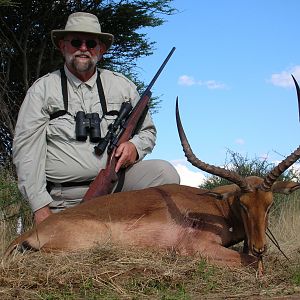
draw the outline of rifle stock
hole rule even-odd
[[[122,143],[127,141],[134,135],[143,113],[148,107],[149,102],[152,94],[150,90],[171,56],[175,50],[174,46],[154,77],[136,105],[132,110],[129,115],[122,127],[116,139],[112,144],[112,151],[110,151],[108,157],[106,167],[99,172],[97,176],[94,180],[90,185],[88,190],[83,198],[83,202],[88,201],[95,197],[104,195],[108,194],[112,192],[114,186],[118,179],[118,175],[115,170],[117,159],[115,155],[116,148]]]
[[[115,148],[109,155],[107,161],[107,163],[105,169],[100,170],[100,171],[95,179],[90,185],[88,190],[84,196],[83,198],[83,202],[84,202],[88,201],[97,196],[100,196],[105,195],[111,193],[115,183],[117,182],[118,178],[116,171],[115,173],[115,168],[117,160],[115,156]]]

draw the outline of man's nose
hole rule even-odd
[[[88,49],[86,45],[86,41],[82,41],[82,43],[79,49],[82,51],[87,51],[87,49]]]

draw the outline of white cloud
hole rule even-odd
[[[273,85],[283,87],[294,87],[294,84],[291,74],[297,79],[298,78],[300,78],[300,66],[295,66],[291,68],[280,73],[276,73],[271,75],[271,79],[269,80],[267,80],[273,84]]]
[[[244,139],[240,138],[239,138],[235,140],[235,143],[239,145],[244,145],[245,143]]]
[[[214,80],[209,80],[205,81],[199,81],[198,83],[199,85],[207,87],[209,89],[225,89],[226,87],[226,85],[222,83],[217,82]]]
[[[187,86],[191,86],[196,84],[196,82],[193,77],[187,75],[183,75],[179,77],[178,82],[179,85]]]
[[[172,163],[176,169],[180,176],[181,181],[181,185],[185,185],[194,187],[198,187],[199,185],[203,183],[206,178],[204,174],[202,172],[198,171],[193,171],[191,170],[185,165],[178,160],[179,161],[173,161]]]
[[[206,87],[209,89],[224,89],[228,87],[223,83],[218,82],[214,80],[208,80],[204,81],[202,80],[198,80],[194,79],[194,77],[187,75],[183,75],[178,78],[178,84],[184,86],[189,86],[198,85]]]

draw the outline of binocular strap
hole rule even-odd
[[[50,114],[50,120],[54,119],[68,113],[68,101],[67,82],[67,78],[63,67],[60,69],[61,77],[61,81],[62,93],[64,105],[64,110],[60,110]],[[107,108],[106,101],[104,93],[104,91],[100,76],[100,72],[101,71],[97,70],[97,77],[96,81],[98,92],[99,97],[102,109],[102,111],[103,115],[107,114]]]

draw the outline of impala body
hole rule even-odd
[[[195,156],[191,149],[181,124],[177,102],[176,109],[177,127],[185,155],[190,163],[202,170],[229,180],[234,184],[219,187],[212,190],[206,190],[179,185],[165,185],[142,190],[119,193],[95,198],[89,201],[51,216],[34,228],[18,237],[7,249],[5,256],[9,255],[15,248],[48,251],[69,251],[91,248],[97,244],[111,243],[124,246],[126,245],[175,251],[184,255],[200,255],[219,265],[235,266],[255,264],[266,250],[266,230],[268,222],[268,213],[273,201],[273,193],[279,193],[288,194],[300,188],[300,184],[295,182],[280,182],[276,181],[283,172],[300,158],[300,147],[279,164],[264,178],[251,176],[244,178],[235,172],[204,163]],[[244,240],[250,253],[240,253],[227,247]],[[298,94],[300,89],[295,81]]]
[[[255,257],[226,248],[246,239],[252,253],[258,256],[264,252],[266,247],[265,232],[268,211],[272,202],[272,192],[258,192],[251,194],[241,195],[239,187],[234,184],[217,188],[211,191],[179,185],[167,185],[141,190],[103,196],[51,216],[34,228],[18,237],[10,246],[7,251],[7,256],[14,248],[49,251],[70,251],[92,248],[98,244],[111,243],[124,246],[128,245],[132,246],[171,250],[184,255],[193,255],[198,254],[220,265],[237,266],[255,263]],[[279,184],[277,191],[288,193],[300,187],[297,183]],[[245,180],[254,187],[262,183],[262,178],[250,177]]]

